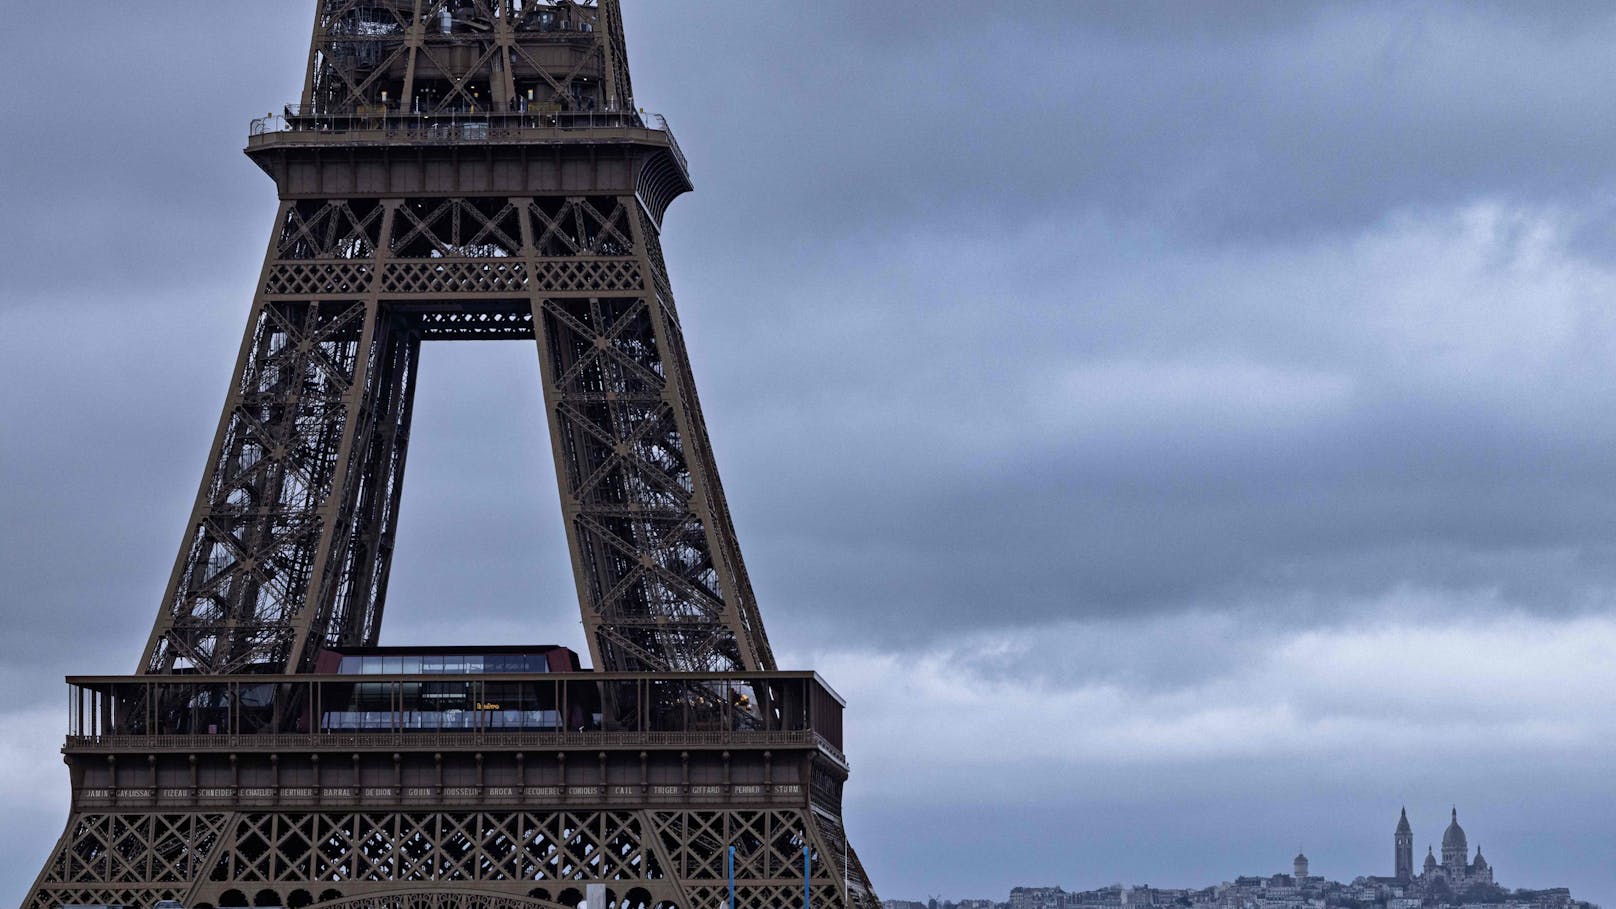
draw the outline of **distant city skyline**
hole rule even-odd
[[[1458,822],[1458,808],[1454,806],[1442,835],[1442,857],[1439,861],[1430,849],[1422,869],[1416,873],[1408,851],[1412,828],[1404,808],[1392,833],[1392,874],[1359,873],[1344,883],[1311,873],[1311,859],[1301,851],[1290,860],[1290,873],[1241,875],[1213,884],[1183,888],[1115,884],[1090,890],[1067,891],[1061,886],[1016,886],[1004,901],[975,897],[945,901],[933,896],[925,900],[887,899],[884,909],[1134,909],[1171,906],[1180,909],[1365,909],[1439,909],[1443,907],[1470,907],[1490,909],[1599,909],[1562,886],[1512,888],[1495,879],[1494,871],[1477,847],[1475,859],[1469,860],[1467,835]]]
[[[1390,836],[1391,853],[1386,875],[1365,869],[1351,876],[1353,893],[1375,892],[1373,898],[1364,901],[1335,892],[1320,895],[1389,905],[1394,909],[1413,909],[1395,900],[1437,900],[1474,891],[1463,903],[1471,906],[1483,902],[1475,897],[1497,887],[1500,894],[1527,893],[1536,897],[1513,900],[1512,906],[1542,908],[1592,904],[1588,900],[1572,900],[1569,889],[1559,885],[1541,886],[1503,885],[1477,845],[1473,861],[1470,857],[1468,835],[1459,822],[1457,804],[1449,808],[1449,823],[1441,832],[1442,858],[1436,858],[1434,846],[1428,846],[1425,861],[1417,870],[1413,858],[1414,829],[1405,806],[1399,809],[1399,816]],[[1338,885],[1312,873],[1312,861],[1303,849],[1290,860],[1289,885],[1285,873],[1241,875],[1216,884],[1193,887],[1155,887],[1143,882],[1133,885],[1113,884],[1091,890],[1065,891],[1062,885],[1012,887],[1010,901],[1000,903],[974,896],[944,901],[957,909],[1065,909],[1072,905],[1090,907],[1100,905],[1084,896],[1132,891],[1174,894],[1192,903],[1243,906],[1238,898],[1231,903],[1219,890],[1221,885],[1260,886],[1271,897],[1271,884],[1277,888],[1313,881]],[[885,899],[887,909],[907,909],[939,901],[935,894],[923,900]],[[1300,907],[1268,906],[1263,909],[1300,909]],[[1191,894],[1201,894],[1201,900],[1191,899]]]

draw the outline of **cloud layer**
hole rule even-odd
[[[671,209],[665,244],[720,465],[776,650],[822,671],[852,701],[850,824],[885,896],[1001,896],[1010,884],[1203,883],[1282,868],[1300,840],[1322,874],[1385,873],[1396,807],[1407,802],[1419,837],[1433,836],[1453,801],[1508,885],[1571,885],[1582,898],[1616,901],[1611,668],[1616,590],[1616,406],[1615,101],[1616,17],[1605,4],[1064,3],[668,4],[626,3],[639,104],[671,115],[699,189]],[[0,673],[15,706],[0,716],[0,805],[10,816],[0,890],[20,896],[62,821],[58,677],[132,668],[167,576],[223,393],[268,228],[274,188],[238,153],[246,119],[297,95],[310,11],[185,2],[165,9],[33,10],[39,26],[75,35],[74,66],[23,29],[0,34],[0,51],[36,83],[3,98],[7,268],[0,272],[0,575],[6,579]],[[581,646],[531,348],[451,344],[426,351],[386,640],[532,639]],[[184,52],[152,54],[184,21]]]

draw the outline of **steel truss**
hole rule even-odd
[[[607,109],[633,109],[633,95],[619,6],[614,0],[573,0],[564,4],[545,0],[323,0],[317,18],[302,106],[326,112],[378,107],[387,86],[395,86],[387,99],[411,112],[429,114],[478,108],[506,110],[521,96],[523,81],[540,86],[565,109],[580,108],[588,99]],[[595,90],[586,99],[583,87]]]
[[[803,903],[804,846],[809,853],[808,884],[814,906],[842,906],[847,878],[864,874],[843,842],[839,826],[820,813],[804,809],[618,810],[536,811],[466,807],[443,810],[76,812],[24,909],[53,909],[64,904],[148,906],[160,899],[178,899],[194,909],[249,904],[290,907],[488,907],[540,905],[576,909],[589,883],[606,884],[609,909],[719,909],[727,905],[727,847],[736,846],[734,872],[739,905],[764,909],[798,909]],[[852,891],[868,903],[868,887],[860,881]]]
[[[420,344],[424,339],[535,339],[579,594],[595,665],[633,671],[716,671],[775,668],[721,489],[662,265],[656,228],[632,196],[578,197],[335,199],[285,202],[193,522],[143,662],[144,671],[224,673],[308,670],[320,648],[375,644],[380,625],[407,447]]]
[[[253,124],[247,154],[277,181],[281,202],[220,422],[176,563],[135,677],[97,681],[87,734],[84,690],[65,751],[73,783],[73,812],[24,909],[90,904],[142,907],[175,898],[196,909],[254,906],[331,909],[576,909],[590,884],[605,885],[607,909],[722,909],[728,902],[726,856],[735,848],[737,901],[750,909],[789,909],[803,904],[802,850],[809,850],[808,897],[824,909],[873,909],[879,902],[843,832],[840,698],[821,692],[824,728],[751,728],[779,707],[766,685],[732,701],[730,682],[692,675],[776,670],[711,451],[659,240],[667,205],[690,187],[686,162],[664,120],[635,110],[618,0],[319,0],[301,102]],[[423,341],[530,340],[536,350],[574,579],[596,680],[614,672],[646,674],[632,703],[601,697],[602,727],[544,734],[600,737],[595,774],[550,753],[548,783],[524,782],[524,754],[485,736],[393,728],[382,743],[324,728],[309,693],[347,680],[314,672],[322,650],[376,645],[387,593]],[[229,704],[240,715],[222,727],[175,722]],[[654,729],[663,715],[702,716],[702,728]]]

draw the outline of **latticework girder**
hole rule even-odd
[[[363,810],[83,811],[74,814],[22,909],[55,909],[63,905],[149,906],[158,900],[178,900],[188,907],[250,905],[420,909],[543,905],[576,908],[590,884],[604,884],[608,909],[718,909],[728,902],[729,847],[735,847],[733,871],[739,905],[772,909],[799,909],[806,882],[815,907],[874,909],[873,893],[835,824],[813,810],[756,808],[519,810],[467,806],[447,809]]]
[[[306,200],[286,202],[193,524],[142,667],[147,672],[239,673],[307,670],[321,647],[373,645],[379,630],[404,465],[420,344],[423,340],[530,337],[536,341],[581,609],[597,667],[633,671],[694,671],[774,668],[718,480],[678,324],[661,281],[657,231],[632,197],[451,197]]]
[[[759,909],[875,909],[875,894],[841,827],[841,699],[818,683],[797,693],[779,681],[691,676],[776,669],[716,468],[660,244],[662,214],[690,184],[682,154],[662,121],[634,110],[618,0],[319,0],[302,103],[255,125],[247,153],[277,181],[281,203],[210,457],[137,677],[82,683],[67,752],[74,788],[73,814],[24,909],[84,904],[143,907],[174,898],[195,909],[253,906],[328,909],[575,909],[591,888],[604,887],[605,909],[723,909],[731,849],[738,904]],[[520,340],[535,345],[573,576],[594,669],[647,678],[562,675],[540,710],[512,709],[480,694],[457,708],[410,695],[447,684],[434,679],[351,682],[322,657],[378,644],[399,513],[423,341]],[[385,736],[341,724],[365,707],[330,704],[359,688],[388,692]],[[490,672],[458,681],[463,693],[513,685],[520,703],[529,684]],[[488,720],[510,713],[523,722],[491,733]]]
[[[528,106],[555,106],[557,110],[633,109],[632,90],[618,0],[324,0],[317,16],[302,107],[307,115],[329,115],[390,109],[426,115],[463,111],[506,111]]]

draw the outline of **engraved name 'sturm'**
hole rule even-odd
[[[659,243],[670,202],[691,188],[686,161],[665,121],[635,105],[617,0],[319,0],[302,98],[251,124],[246,153],[278,186],[279,208],[231,383],[185,536],[135,675],[70,677],[68,762],[73,803],[65,831],[23,905],[27,909],[93,905],[401,909],[723,909],[734,898],[749,909],[873,909],[878,900],[842,828],[842,700],[816,673],[779,671],[769,646],[715,465]],[[423,341],[513,340],[534,345],[590,667],[563,645],[379,646]]]

